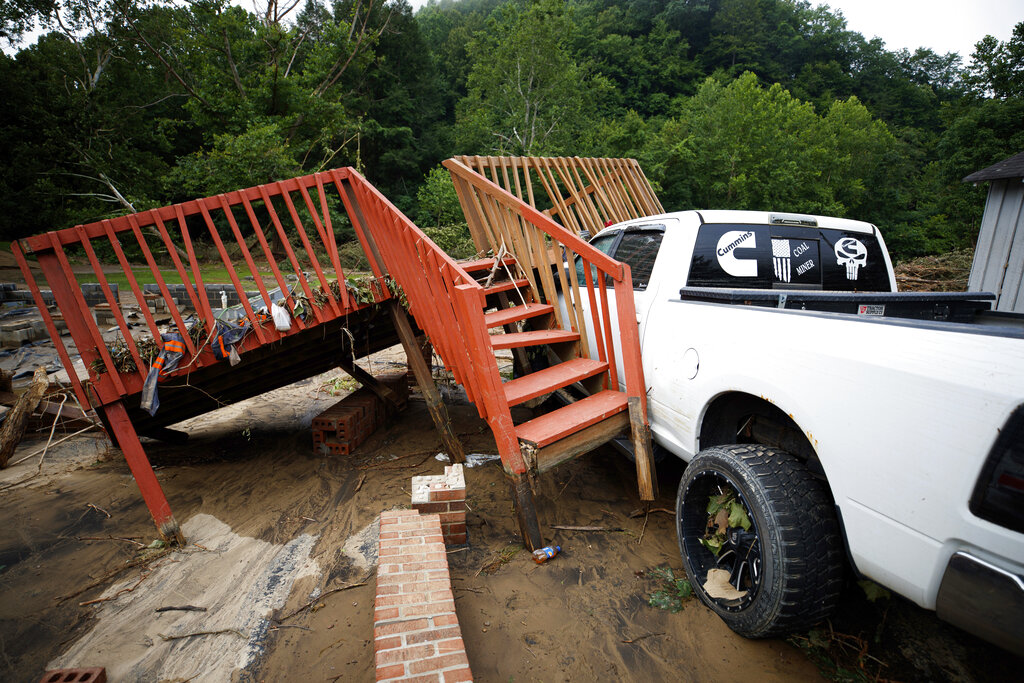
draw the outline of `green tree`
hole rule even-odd
[[[1010,41],[1002,42],[990,35],[986,36],[976,44],[972,63],[968,70],[968,82],[978,93],[983,95],[990,92],[999,98],[1016,97],[1024,97],[1024,21],[1015,25]]]
[[[468,96],[459,103],[456,121],[456,142],[458,148],[468,151],[521,155],[547,154],[570,150],[584,122],[584,102],[594,102],[591,96],[597,85],[586,79],[567,48],[571,24],[559,0],[537,0],[524,3],[510,2],[499,10],[497,17],[491,19],[488,32],[477,36],[468,48],[473,65],[468,77]]]

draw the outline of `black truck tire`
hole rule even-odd
[[[722,618],[732,630],[748,638],[765,638],[808,628],[826,618],[835,606],[843,582],[844,558],[838,523],[831,499],[824,483],[815,478],[797,458],[783,451],[755,444],[710,447],[697,454],[689,463],[680,482],[676,506],[677,532],[684,568],[699,599]],[[727,491],[731,486],[751,522],[750,530],[729,526],[725,542],[717,557],[699,541],[708,530],[710,497]],[[710,569],[726,569],[729,573],[729,582],[736,591],[734,597],[711,596],[704,586]]]

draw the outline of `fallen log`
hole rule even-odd
[[[34,372],[32,382],[30,386],[7,416],[0,431],[0,468],[5,468],[16,447],[23,437],[28,418],[37,407],[48,385],[46,369],[40,365]]]

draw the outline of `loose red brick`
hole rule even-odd
[[[447,501],[451,501],[455,500],[462,501],[466,500],[466,494],[464,489],[453,490],[447,489],[434,489],[432,488],[430,492],[430,502]]]
[[[408,670],[410,674],[415,674],[449,668],[461,665],[468,666],[468,660],[465,653],[453,653],[451,654],[410,662],[408,665]]]
[[[450,588],[446,588],[442,590],[435,591],[425,594],[426,600],[422,601],[435,601],[454,600],[452,592]]]
[[[400,633],[405,633],[425,629],[431,626],[430,621],[424,618],[392,622],[376,626],[374,630],[375,637],[385,636]]]
[[[378,667],[376,671],[376,680],[379,681],[389,679],[397,678],[405,675],[405,664],[395,664],[383,667]]]
[[[447,569],[447,561],[443,559],[441,560],[435,560],[403,564],[402,569],[406,571],[416,571],[436,569]]]
[[[458,619],[453,610],[451,613],[439,614],[433,617],[433,622],[435,626],[443,626],[447,625],[458,624]]]
[[[398,595],[388,595],[378,596],[375,600],[375,604],[382,607],[406,605],[418,604],[433,601],[443,600],[445,597],[442,592],[438,592],[439,596],[428,600],[426,595],[421,593],[406,593]]]
[[[442,590],[449,588],[450,584],[449,580],[436,580],[432,581],[419,581],[404,583],[400,589],[402,593],[423,592]]]
[[[448,640],[438,641],[436,645],[439,655],[442,655],[455,652],[465,652],[465,645],[461,635]]]
[[[403,638],[400,636],[389,636],[375,640],[374,647],[376,652],[384,651],[403,646]]]
[[[375,609],[374,616],[374,622],[380,622],[393,619],[397,619],[400,615],[399,608],[395,607],[387,607],[389,608]],[[408,615],[411,616],[421,616],[419,615]]]
[[[456,637],[461,637],[461,632],[459,626],[447,626],[449,627],[436,628],[419,631],[406,635],[406,643],[413,644],[429,641],[443,642]]]
[[[436,602],[421,604],[400,606],[398,609],[402,617],[412,617],[430,615],[446,612],[454,612],[454,601],[442,602]]]
[[[378,667],[383,665],[392,664],[399,662],[408,662],[416,660],[422,660],[426,658],[433,658],[436,654],[436,646],[432,643],[427,643],[409,647],[394,649],[376,653],[375,660]],[[410,671],[410,673],[422,673],[432,669],[428,668],[417,671]]]
[[[414,503],[414,508],[418,510],[422,513],[434,513],[449,512],[449,506],[447,502],[428,502],[426,503]]]
[[[465,514],[457,512],[442,512],[444,513],[439,513],[440,521],[443,530],[445,525],[456,523],[465,523]]]

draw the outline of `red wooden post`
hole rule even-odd
[[[117,440],[160,534],[165,541],[175,541],[181,545],[185,545],[185,539],[171,511],[170,507],[132,424],[122,401],[118,401],[100,407]]]

